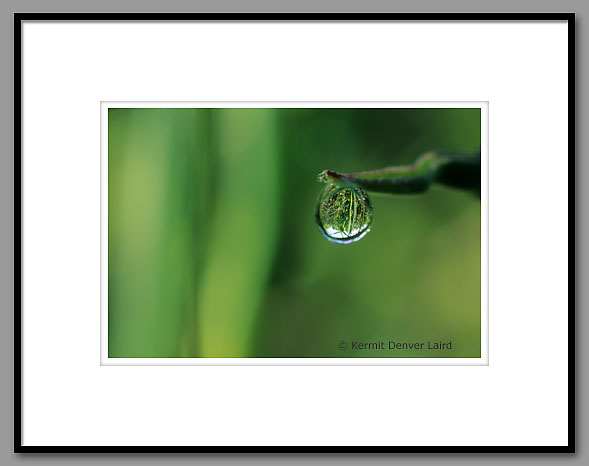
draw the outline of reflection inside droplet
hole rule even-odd
[[[320,195],[317,206],[316,219],[317,225],[324,236],[331,241],[338,243],[345,244],[358,241],[368,233],[373,215],[373,209],[369,198],[364,191],[355,185],[345,186],[326,185]]]

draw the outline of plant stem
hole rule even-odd
[[[352,183],[369,192],[395,194],[420,194],[426,192],[430,187],[434,183],[471,192],[480,197],[481,171],[480,151],[471,154],[446,151],[433,151],[422,155],[412,165],[386,167],[381,169],[344,174],[329,170],[326,170],[319,175],[319,181],[335,185]]]

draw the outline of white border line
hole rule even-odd
[[[105,366],[240,366],[256,365],[273,366],[323,366],[483,366],[489,366],[489,319],[488,300],[489,240],[488,235],[489,203],[489,162],[488,157],[489,133],[489,103],[485,101],[453,101],[419,102],[408,101],[392,102],[358,101],[349,102],[343,101],[332,102],[308,101],[287,102],[275,101],[201,101],[195,102],[149,101],[138,102],[128,101],[101,101],[100,106],[101,131],[100,135],[101,171],[101,246],[101,306],[100,365]],[[476,358],[108,358],[108,112],[108,108],[481,108],[481,307],[481,358]]]

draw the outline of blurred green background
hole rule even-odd
[[[375,215],[370,234],[358,242],[346,245],[331,243],[322,236],[314,223],[316,201],[321,187],[316,175],[324,169],[351,172],[413,162],[421,154],[432,149],[471,150],[480,148],[480,109],[110,109],[108,120],[108,357],[480,357],[481,311],[481,207],[479,199],[464,192],[435,187],[425,194],[414,196],[371,195]],[[351,342],[390,342],[424,342],[424,350],[360,351],[351,349]],[[452,350],[427,350],[427,341],[452,341]],[[340,341],[348,342],[348,350],[337,348]]]

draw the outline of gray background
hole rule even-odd
[[[1,67],[0,134],[0,213],[3,220],[0,224],[0,304],[0,362],[3,376],[0,380],[0,464],[40,463],[55,464],[78,464],[86,462],[94,464],[187,464],[197,462],[201,464],[312,464],[385,464],[393,461],[397,464],[437,463],[442,464],[469,464],[475,460],[487,464],[533,464],[586,463],[589,459],[588,447],[589,435],[586,427],[588,416],[587,404],[580,395],[587,392],[589,371],[579,361],[586,362],[589,346],[582,336],[589,334],[588,320],[582,311],[588,298],[588,290],[579,285],[577,307],[577,454],[573,455],[466,455],[265,455],[191,455],[187,454],[167,455],[61,455],[13,454],[13,309],[14,263],[13,236],[14,216],[13,201],[13,12],[302,12],[577,12],[577,181],[589,175],[589,164],[586,157],[581,157],[587,147],[587,129],[584,117],[587,110],[588,100],[580,84],[587,80],[587,36],[584,30],[584,21],[589,15],[589,2],[582,0],[541,1],[507,0],[484,1],[474,0],[405,0],[392,2],[383,0],[303,0],[293,1],[251,0],[247,3],[239,0],[168,0],[164,2],[151,0],[106,0],[91,2],[77,0],[25,1],[3,0],[0,4]],[[589,188],[577,182],[577,238],[586,237],[589,233],[589,216],[586,209],[581,209],[582,201],[589,196]],[[577,244],[577,269],[579,277],[583,277],[588,265],[588,255],[585,245]]]

